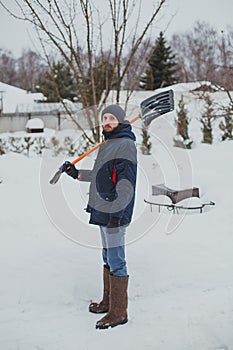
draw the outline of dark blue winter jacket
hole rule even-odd
[[[92,171],[80,170],[79,177],[81,181],[91,181],[87,209],[90,214],[90,219],[89,223],[102,226],[107,226],[111,227],[128,225],[131,221],[135,198],[135,191],[137,171],[137,155],[135,143],[135,136],[132,131],[131,126],[127,121],[123,124],[119,124],[119,126],[111,132],[103,132],[106,141],[100,147]]]

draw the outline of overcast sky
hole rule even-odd
[[[155,27],[155,35],[156,37],[161,29],[163,31],[167,28],[165,35],[168,39],[173,33],[183,32],[192,28],[194,23],[198,20],[205,21],[215,27],[218,31],[225,30],[227,25],[233,26],[232,14],[233,12],[233,0],[167,0],[167,1],[160,14],[160,18]],[[0,6],[0,48],[11,50],[16,57],[20,56],[23,48],[31,47],[31,49],[35,49],[34,45],[35,37],[31,28],[23,22],[13,18]],[[143,0],[143,11],[141,16],[147,18],[151,3],[157,4],[155,0]],[[7,5],[14,0],[3,0]],[[96,3],[100,2],[100,7],[103,0],[95,0]],[[169,24],[167,29],[168,22]]]

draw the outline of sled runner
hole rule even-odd
[[[206,206],[215,205],[215,203],[211,201],[207,203],[201,203],[200,205],[194,206],[189,206],[173,204],[172,203],[170,204],[159,203],[148,201],[145,199],[144,198],[144,202],[150,205],[151,210],[152,212],[152,206],[154,205],[158,207],[158,210],[160,213],[161,209],[159,208],[164,207],[166,207],[169,211],[173,211],[174,214],[178,214],[180,209],[189,210],[200,210],[200,213],[202,213],[204,207]]]

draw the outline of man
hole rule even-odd
[[[125,237],[126,227],[130,224],[133,212],[137,169],[137,154],[135,144],[135,136],[132,130],[129,122],[125,120],[125,112],[119,105],[115,104],[107,107],[103,110],[101,115],[105,142],[100,146],[94,166],[92,170],[77,170],[74,165],[68,162],[63,163],[63,170],[70,176],[81,181],[91,181],[87,208],[87,212],[90,213],[90,224],[98,225],[100,229],[103,247],[102,252],[103,260],[104,264],[103,269],[103,297],[101,303],[91,303],[88,310],[93,313],[107,313],[103,318],[96,323],[96,328],[103,329],[110,327],[114,327],[121,324],[125,324],[128,320],[127,313],[128,295],[127,297],[128,279],[127,266],[125,256]]]

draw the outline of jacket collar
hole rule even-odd
[[[134,141],[137,139],[132,131],[132,129],[131,125],[128,121],[124,121],[124,123],[118,125],[118,127],[113,130],[114,131],[108,132],[103,131],[104,138],[107,140],[110,139],[123,138],[123,137],[132,139]]]

